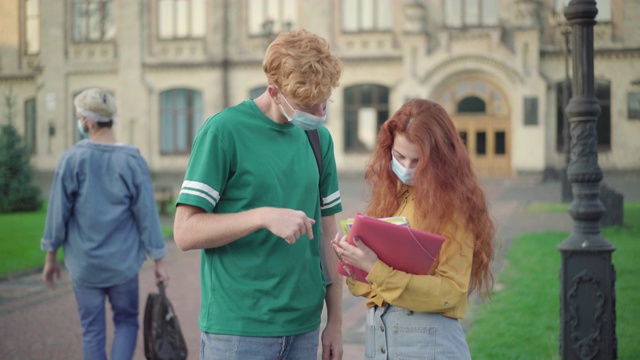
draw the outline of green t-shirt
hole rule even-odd
[[[201,250],[201,309],[198,323],[202,332],[246,336],[284,336],[301,334],[315,329],[319,326],[325,292],[325,283],[320,266],[320,217],[339,213],[342,209],[331,135],[325,127],[319,129],[323,163],[323,175],[321,193],[325,204],[321,209],[318,191],[319,175],[313,151],[305,132],[291,124],[279,124],[266,117],[250,99],[208,118],[194,141],[190,160],[177,202],[199,207],[208,212],[221,213],[235,213],[259,207],[275,207],[301,210],[316,221],[313,241],[304,235],[292,245],[264,229],[220,247]]]

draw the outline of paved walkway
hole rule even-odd
[[[38,273],[7,281],[0,282],[0,359],[81,359],[81,332],[73,294],[68,275],[64,274],[56,290],[52,291],[44,286]],[[560,198],[560,182],[542,182],[533,178],[512,179],[487,179],[483,181],[493,215],[498,225],[499,255],[495,264],[497,270],[502,266],[501,257],[507,250],[512,239],[519,234],[547,230],[569,231],[573,223],[569,215],[564,213],[558,214],[533,213],[526,210],[525,205],[531,202],[558,202]],[[198,359],[199,333],[197,322],[200,299],[199,274],[199,251],[183,252],[178,250],[170,240],[167,264],[171,279],[167,294],[174,305],[189,347],[189,359]],[[364,350],[364,301],[349,294],[345,285],[344,292],[343,334],[345,353],[344,359],[362,359]],[[360,178],[344,178],[341,182],[344,210],[339,217],[347,217],[356,212],[364,210],[364,191]],[[640,201],[640,180],[633,176],[605,179],[605,182],[624,195],[625,201]],[[147,262],[140,274],[141,284],[140,301],[142,313],[148,292],[155,292],[152,263]],[[140,330],[135,358],[144,359],[142,334]],[[112,326],[108,324],[108,345],[112,337]]]

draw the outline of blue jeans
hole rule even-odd
[[[139,298],[139,284],[137,273],[133,278],[122,284],[104,288],[85,287],[74,282],[73,285],[82,327],[83,343],[83,355],[85,360],[99,360],[107,358],[105,352],[106,330],[105,300],[108,296],[112,308],[115,331],[111,354],[112,360],[130,360],[133,356],[135,349],[138,330]]]
[[[273,337],[255,337],[213,334],[201,332],[200,351],[200,360],[290,360],[308,360],[317,358],[319,339],[319,328],[310,332],[303,334],[291,336]]]

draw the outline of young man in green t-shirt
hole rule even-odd
[[[174,231],[175,241],[181,250],[201,249],[201,309],[198,322],[201,330],[201,359],[315,359],[318,352],[319,329],[324,298],[327,306],[328,322],[322,333],[323,359],[340,359],[342,355],[342,284],[335,271],[337,261],[330,242],[338,231],[335,214],[342,210],[331,134],[324,126],[327,103],[333,89],[338,86],[343,64],[331,53],[328,41],[305,30],[280,34],[268,48],[262,65],[268,80],[268,87],[262,95],[226,109],[208,118],[194,141],[191,157],[177,202]],[[304,130],[318,129],[321,145],[322,179],[308,138]],[[325,278],[321,268],[321,254],[327,254],[324,266],[331,279]]]

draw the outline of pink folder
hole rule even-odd
[[[348,243],[355,244],[354,237],[356,236],[377,254],[379,259],[392,268],[412,274],[421,275],[427,274],[438,254],[445,239],[443,236],[384,221],[358,213],[355,217],[347,238]],[[341,275],[350,277],[361,282],[368,283],[365,278],[369,274],[361,269],[346,264],[340,261],[336,269]]]

